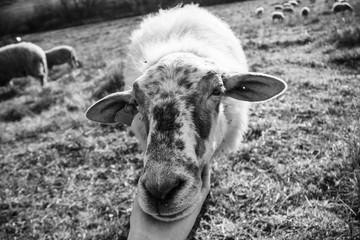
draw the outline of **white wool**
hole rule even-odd
[[[284,13],[279,11],[276,11],[272,13],[272,19],[274,20],[275,19],[279,19],[284,20],[285,18]]]
[[[151,15],[144,20],[139,29],[132,34],[131,40],[130,51],[141,73],[158,61],[164,56],[176,52],[190,52],[205,58],[209,58],[225,71],[239,71],[243,72],[247,71],[247,66],[244,54],[239,41],[226,23],[221,21],[205,10],[200,8],[195,5],[188,5],[181,8],[175,8],[168,10],[161,10],[158,15]]]
[[[262,15],[263,14],[265,10],[264,7],[259,7],[255,9],[255,14],[258,15]]]
[[[78,61],[78,59],[74,48],[70,46],[66,45],[60,45],[45,51],[46,56],[48,64],[48,67],[51,68],[56,65],[59,65],[67,63],[72,67],[75,67]]]
[[[176,8],[168,10],[161,10],[158,14],[147,17],[136,31],[132,34],[131,41],[129,48],[135,64],[142,73],[157,62],[166,55],[179,52],[192,53],[198,56],[208,59],[224,72],[231,73],[243,73],[248,72],[247,62],[239,40],[234,34],[227,24],[207,11],[195,5],[188,5],[181,8]],[[236,100],[232,98],[224,98],[220,112],[216,128],[216,142],[214,142],[215,151],[214,156],[238,150],[244,133],[246,131],[248,123],[248,113],[249,103]],[[138,126],[140,122],[137,120],[132,123],[132,129],[140,136],[146,136],[145,130]]]
[[[300,12],[301,12],[301,15],[304,16],[308,15],[310,12],[310,8],[308,7],[303,7]]]
[[[19,43],[11,44],[0,48],[0,86],[6,86],[10,82],[12,78],[31,76],[40,80],[42,84],[46,84],[47,80],[47,63],[46,59],[45,54],[42,48],[32,43],[28,42],[21,42]]]

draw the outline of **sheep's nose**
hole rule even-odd
[[[144,179],[145,180],[143,184],[144,187],[146,192],[153,198],[161,201],[163,200],[167,200],[174,196],[175,195],[183,188],[185,184],[185,180],[180,178],[181,177],[176,177],[172,176],[171,178],[167,178],[166,181],[157,182],[157,181],[148,180]]]

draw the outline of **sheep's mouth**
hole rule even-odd
[[[189,211],[194,205],[195,207],[195,202],[193,203],[184,209],[176,213],[169,214],[165,214],[157,213],[156,215],[152,215],[155,217],[153,218],[156,218],[163,221],[174,221],[178,219],[185,217],[191,213],[191,211]]]

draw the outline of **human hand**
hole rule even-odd
[[[189,215],[181,219],[171,222],[166,222],[160,221],[156,219],[142,211],[139,205],[137,196],[135,197],[132,211],[130,219],[130,232],[128,238],[128,240],[169,240],[182,240],[186,239],[192,228],[194,224],[204,202],[210,190],[210,170],[207,164],[204,167],[202,174],[202,180],[203,184],[201,190],[202,198],[197,205],[194,211]]]

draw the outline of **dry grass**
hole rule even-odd
[[[229,22],[242,41],[252,70],[276,75],[288,81],[289,88],[283,96],[267,103],[254,105],[250,114],[250,129],[244,140],[244,148],[228,157],[214,162],[211,180],[212,188],[205,210],[194,229],[191,239],[339,239],[354,240],[360,238],[360,160],[359,131],[360,109],[360,94],[359,65],[352,64],[351,50],[358,52],[352,45],[347,47],[347,52],[334,41],[329,41],[334,35],[334,26],[343,20],[337,16],[322,13],[330,9],[320,1],[312,5],[312,14],[306,21],[296,14],[287,18],[283,24],[272,24],[270,15],[274,1],[251,1],[242,3],[215,6],[208,9]],[[108,71],[114,63],[124,62],[124,69],[115,72],[116,80],[123,79],[125,83],[137,77],[137,73],[130,66],[125,54],[130,32],[139,23],[139,18],[131,18],[24,36],[24,41],[32,41],[45,48],[61,44],[73,45],[84,63],[84,67],[62,75],[55,81],[51,81],[47,89],[41,89],[38,83],[32,82],[19,93],[0,103],[0,145],[0,239],[126,239],[129,228],[129,219],[132,203],[142,166],[142,154],[137,149],[137,140],[128,134],[123,125],[107,126],[87,121],[84,116],[85,109],[92,103],[93,94],[112,74]],[[252,13],[259,4],[267,9],[262,19],[255,18]],[[343,64],[331,63],[331,58],[338,54]],[[354,26],[360,20],[348,18]],[[12,114],[14,118],[10,121],[3,118]]]
[[[92,95],[93,98],[97,100],[117,91],[123,91],[125,86],[124,77],[124,64],[125,63],[122,62],[118,63],[114,63],[106,70],[106,74],[103,79],[100,79],[99,87],[98,87]]]

